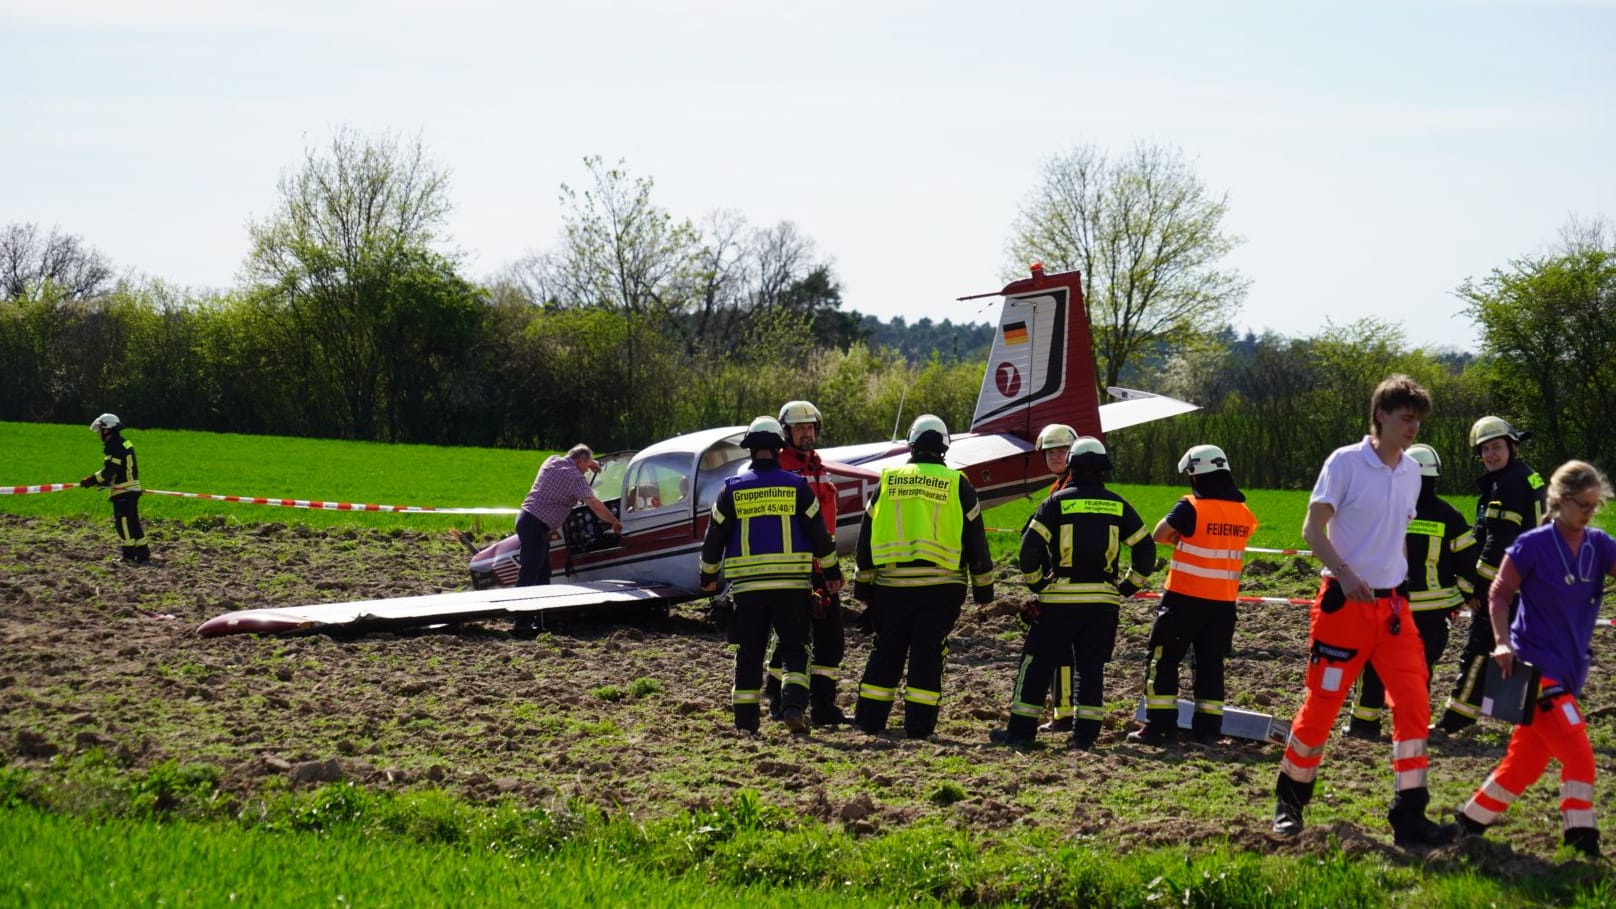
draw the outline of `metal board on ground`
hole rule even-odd
[[[1225,706],[1223,712],[1222,735],[1280,744],[1284,744],[1289,737],[1290,723],[1276,718],[1268,714]],[[1192,700],[1178,699],[1177,703],[1178,711],[1177,724],[1180,729],[1191,729],[1194,706]],[[1146,718],[1145,701],[1140,699],[1134,720],[1144,724]]]

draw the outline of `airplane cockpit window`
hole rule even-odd
[[[741,472],[744,468],[750,455],[749,451],[732,442],[723,441],[714,445],[704,452],[699,462],[697,510],[702,511],[709,509],[716,500],[723,487],[724,480]]]
[[[624,487],[625,507],[627,512],[644,512],[681,505],[687,508],[690,491],[690,456],[682,453],[670,453],[644,459],[632,465]]]

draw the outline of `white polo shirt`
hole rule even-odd
[[[1362,580],[1373,588],[1394,588],[1405,580],[1407,569],[1405,537],[1409,523],[1414,518],[1422,481],[1417,463],[1404,451],[1394,469],[1386,466],[1373,448],[1368,435],[1359,444],[1340,447],[1327,456],[1308,502],[1329,504],[1335,511],[1325,530],[1337,553]],[[1331,576],[1327,568],[1321,574]]]

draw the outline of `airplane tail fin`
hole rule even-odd
[[[970,429],[978,433],[1008,433],[1032,442],[1043,426],[1057,422],[1071,425],[1080,435],[1102,435],[1094,370],[1092,336],[1082,296],[1078,271],[1046,275],[1040,265],[1033,265],[1030,277],[1007,284],[999,293],[1005,299]]]

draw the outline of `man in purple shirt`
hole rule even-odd
[[[620,521],[595,494],[584,471],[599,471],[600,465],[587,445],[577,444],[564,455],[552,455],[544,461],[522,505],[515,528],[520,544],[520,569],[516,586],[544,585],[550,583],[550,532],[562,527],[566,516],[577,503],[583,502],[604,522],[620,533]]]

